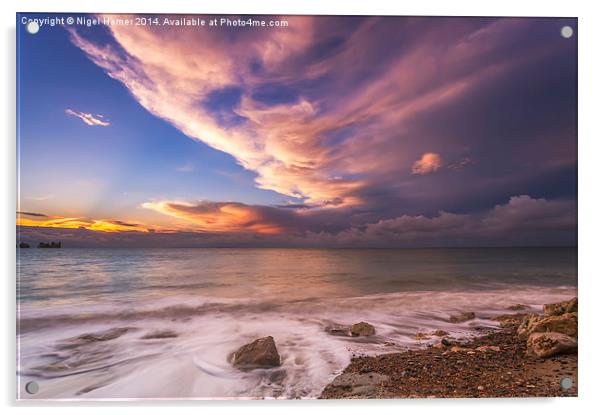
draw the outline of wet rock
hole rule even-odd
[[[450,316],[449,321],[449,322],[454,323],[460,323],[468,321],[473,319],[476,317],[474,312],[463,312],[458,314]]]
[[[522,311],[527,309],[531,307],[528,306],[523,304],[515,304],[508,307],[507,308],[508,310],[515,311]]]
[[[337,324],[333,324],[331,325],[326,327],[326,332],[331,335],[336,336],[349,336],[351,335],[349,326],[346,326]]]
[[[441,342],[440,344],[447,347],[450,346],[451,346],[452,343],[449,340],[445,338],[444,338],[440,340],[442,341]]]
[[[133,328],[129,327],[119,327],[117,328],[111,329],[94,333],[85,333],[79,336],[69,339],[72,343],[85,343],[103,342],[115,339],[122,336]]]
[[[360,323],[353,324],[350,331],[353,337],[354,336],[371,336],[375,334],[375,330],[374,326],[368,323],[364,322],[360,322]]]
[[[156,331],[143,336],[142,339],[159,339],[174,338],[178,336],[178,334],[173,331],[169,330],[165,330],[161,331]]]
[[[418,332],[420,333],[416,333],[415,337],[414,335],[415,340],[421,341],[422,340],[426,340],[430,338],[430,335],[426,333]]]
[[[280,366],[281,362],[280,356],[277,350],[274,340],[272,336],[267,336],[254,341],[241,347],[230,355],[230,361],[233,366],[240,369],[266,368]]]
[[[492,320],[499,322],[501,328],[511,328],[518,327],[526,317],[532,317],[532,314],[520,313],[514,314],[506,314],[493,317]]]
[[[352,393],[355,397],[368,396],[377,393],[384,383],[388,383],[391,377],[374,372],[369,371],[364,373],[345,373],[336,377],[328,387],[334,389],[341,389]]]
[[[520,325],[517,330],[519,336],[527,337],[533,333],[546,332],[555,332],[564,334],[573,337],[577,337],[578,331],[578,316],[576,312],[559,315],[547,316],[534,316],[526,317]]]
[[[570,300],[558,303],[546,304],[543,306],[544,314],[547,316],[559,316],[568,313],[574,313],[578,312],[578,300],[576,296]]]
[[[443,330],[441,330],[440,329],[432,332],[431,335],[439,337],[441,337],[449,335],[449,333]]]
[[[547,332],[545,333],[532,333],[529,337],[527,343],[527,348],[528,352],[532,353],[539,357],[545,358],[561,354],[569,354],[577,352],[577,344],[576,340],[569,336],[561,333],[551,332]]]

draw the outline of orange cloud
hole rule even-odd
[[[122,83],[139,103],[151,113],[172,124],[186,135],[233,156],[240,165],[255,173],[257,187],[297,198],[309,205],[341,207],[362,204],[360,193],[372,185],[370,178],[387,176],[399,166],[404,153],[382,150],[403,141],[415,117],[452,103],[485,80],[494,77],[518,62],[517,56],[507,56],[482,64],[482,57],[512,43],[529,26],[521,19],[494,21],[475,30],[461,30],[449,23],[449,30],[428,31],[418,40],[408,40],[407,47],[388,52],[387,60],[380,59],[378,45],[393,32],[387,32],[387,20],[376,18],[364,19],[349,37],[339,52],[310,62],[304,60],[309,46],[318,37],[337,34],[336,29],[327,25],[328,19],[308,16],[288,17],[289,27],[275,30],[245,32],[245,36],[227,35],[221,30],[199,30],[195,28],[168,28],[113,26],[109,28],[114,43],[100,44],[86,38],[74,29],[69,29],[72,42],[111,77]],[[316,80],[325,76],[332,80],[321,96],[300,91],[295,100],[284,104],[268,105],[254,98],[253,90],[262,85]],[[202,104],[211,94],[233,86],[241,91],[241,101],[231,110],[245,120],[237,125],[223,126]],[[411,170],[417,175],[438,170],[440,162],[427,158]],[[381,62],[373,68],[377,75],[365,79],[363,62]],[[341,132],[348,134],[334,147],[328,141]],[[260,75],[251,68],[261,66]],[[441,68],[445,68],[445,77],[441,77]]]
[[[143,225],[135,223],[130,223],[116,220],[100,219],[102,220],[78,217],[68,218],[64,217],[48,216],[40,214],[25,212],[17,212],[17,218],[16,222],[17,226],[31,226],[40,227],[63,228],[83,228],[94,231],[113,232],[132,231],[145,232],[149,232],[149,229]]]
[[[70,109],[65,109],[65,113],[72,116],[76,117],[82,120],[86,124],[90,126],[109,126],[110,122],[104,120],[104,116],[99,114],[95,115],[88,113],[77,111]]]
[[[412,169],[412,174],[425,174],[432,173],[436,171],[442,167],[442,162],[441,158],[438,154],[434,153],[424,153],[422,157],[413,164]]]
[[[201,202],[197,204],[164,201],[143,203],[142,207],[153,210],[172,217],[186,221],[188,230],[192,227],[195,231],[212,232],[225,232],[269,234],[280,234],[286,231],[285,225],[278,222],[278,220],[270,217],[270,213],[276,212],[274,208],[248,205],[232,202]]]

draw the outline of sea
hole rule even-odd
[[[499,327],[493,316],[510,313],[508,307],[521,303],[533,312],[541,310],[542,304],[569,299],[577,295],[577,248],[345,249],[239,249],[235,248],[147,249],[27,249],[17,251],[17,377],[19,399],[208,399],[315,398],[347,366],[352,357],[397,352],[441,341],[436,337],[416,341],[416,334],[445,329],[451,338],[468,339],[485,329]],[[273,336],[282,361],[280,367],[242,371],[231,366],[228,356],[242,345],[264,336]],[[335,336],[331,330],[363,321],[373,324],[377,335],[366,337]],[[450,315],[472,310],[477,318],[458,324],[449,322]],[[35,394],[26,393],[25,384],[35,381],[38,387]]]

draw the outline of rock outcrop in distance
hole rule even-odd
[[[49,243],[45,242],[41,242],[38,244],[38,248],[61,248],[61,242],[55,242],[53,241]]]

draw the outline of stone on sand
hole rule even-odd
[[[356,398],[365,397],[370,397],[376,393],[377,393],[379,388],[390,380],[389,376],[373,372],[369,372],[365,373],[345,373],[338,376],[333,380],[329,387],[333,389],[339,389],[349,391],[354,394]]]
[[[371,336],[375,334],[375,330],[374,326],[366,322],[361,322],[359,323],[353,324],[350,331],[353,336]]]
[[[234,367],[244,370],[248,369],[265,368],[280,366],[281,362],[281,359],[272,336],[269,336],[257,339],[250,343],[244,345],[230,355],[230,361]]]
[[[573,337],[577,337],[578,331],[578,318],[577,311],[560,315],[544,316],[537,316],[537,315],[526,317],[517,329],[517,335],[527,337],[533,333],[552,332],[561,333]]]
[[[539,357],[545,358],[561,354],[569,354],[577,352],[577,343],[575,339],[565,334],[553,332],[539,332],[530,334],[527,343],[527,348],[528,352],[532,353]]]

